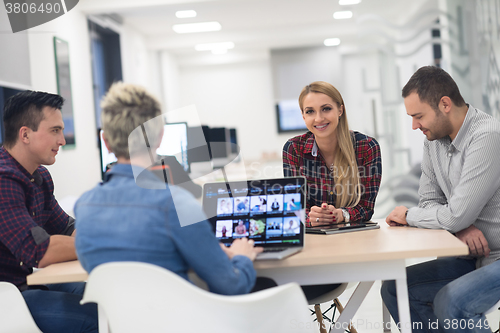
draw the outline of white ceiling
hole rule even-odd
[[[194,45],[200,43],[233,41],[236,48],[228,52],[257,52],[277,48],[285,48],[315,46],[322,46],[324,38],[339,37],[344,45],[359,39],[360,33],[359,29],[361,22],[374,15],[387,22],[384,26],[405,24],[424,8],[435,5],[436,0],[363,0],[359,5],[340,6],[336,0],[155,0],[86,0],[80,2],[80,9],[91,14],[107,14],[114,13],[120,15],[126,24],[131,26],[145,37],[149,48],[170,50],[174,54],[187,56],[195,54]],[[172,29],[172,25],[182,23],[206,22],[204,21],[219,21],[222,26],[222,31],[188,34],[177,34]],[[352,10],[354,14],[353,18],[345,20],[333,20],[333,13],[339,10]],[[195,10],[198,16],[194,18],[179,19],[175,17],[176,10]]]

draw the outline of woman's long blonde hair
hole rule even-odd
[[[335,205],[336,208],[345,207],[353,207],[359,203],[361,195],[361,186],[358,171],[358,167],[347,119],[346,112],[346,108],[342,97],[339,91],[332,85],[326,82],[320,81],[316,81],[303,88],[299,97],[299,104],[300,108],[304,113],[303,104],[304,98],[310,93],[321,93],[330,97],[337,105],[339,109],[343,106],[343,113],[339,120],[337,131],[337,146],[335,152],[333,174],[335,185],[336,200]]]

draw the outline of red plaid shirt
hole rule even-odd
[[[5,281],[13,283],[22,289],[26,282],[26,276],[32,272],[32,267],[37,267],[39,261],[44,255],[48,247],[50,235],[59,234],[70,234],[74,228],[68,223],[70,218],[59,205],[53,195],[54,186],[50,175],[46,168],[40,166],[32,175],[25,169],[2,147],[0,151],[0,281]]]
[[[326,164],[318,148],[314,150],[315,142],[314,134],[307,132],[308,133],[292,138],[286,142],[283,149],[283,162],[284,176],[288,177],[300,175],[306,177],[307,181],[307,194],[306,213],[308,216],[309,211],[312,206],[319,206],[323,203],[334,205],[336,200],[335,185],[330,169]],[[358,132],[351,132],[353,135],[353,143],[357,161],[362,193],[359,203],[353,207],[335,207],[345,209],[349,212],[351,221],[367,221],[372,217],[376,197],[380,186],[382,170],[380,146],[375,139]],[[313,150],[317,151],[316,156],[313,156]],[[309,224],[308,218],[306,223]]]

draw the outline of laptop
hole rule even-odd
[[[305,223],[306,181],[304,177],[288,177],[290,178],[265,179],[229,182],[205,183],[203,190],[203,208],[212,227],[215,235],[224,245],[229,246],[236,239],[244,237],[254,240],[256,246],[264,247],[264,252],[257,256],[256,260],[276,260],[285,258],[302,250],[304,245]]]
[[[354,231],[358,231],[374,229],[378,229],[381,227],[375,222],[368,221],[366,222],[353,222],[334,224],[324,225],[312,227],[306,227],[306,233],[317,234],[334,234],[350,232]]]

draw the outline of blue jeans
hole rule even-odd
[[[442,332],[438,326],[437,316],[434,313],[434,300],[439,291],[445,286],[451,282],[475,270],[475,260],[470,260],[455,258],[443,258],[407,267],[407,278],[408,292],[410,307],[410,313],[412,324],[412,330],[414,333],[427,332]],[[385,281],[382,285],[381,292],[382,298],[393,318],[397,324],[399,321],[397,303],[395,281]]]
[[[482,267],[467,274],[451,282],[445,286],[439,291],[434,300],[434,311],[440,323],[443,332],[491,332],[486,321],[485,312],[494,306],[500,299],[500,261],[497,261],[487,266]]]
[[[33,287],[22,292],[24,298],[35,322],[42,332],[47,333],[98,333],[97,304],[90,304],[80,305],[83,293],[85,287],[85,283],[63,283],[40,286],[41,289],[33,289],[39,287]]]

